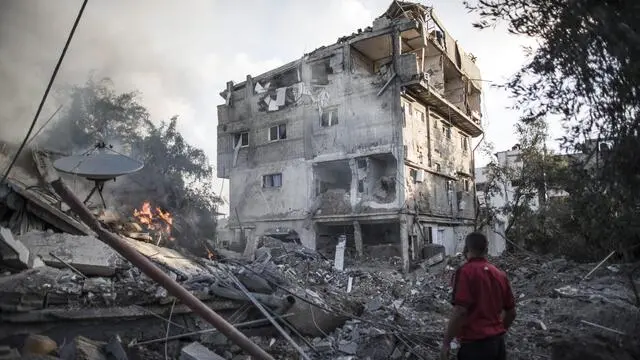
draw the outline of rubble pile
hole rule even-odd
[[[347,313],[338,307],[330,309],[351,319],[330,334],[309,339],[310,344],[302,346],[320,359],[429,359],[437,356],[443,331],[450,311],[450,282],[456,267],[464,262],[459,256],[436,266],[420,266],[410,274],[404,276],[397,268],[373,259],[364,259],[350,263],[343,271],[334,270],[332,262],[320,254],[293,243],[284,243],[271,239],[257,253],[268,254],[248,266],[252,268],[267,269],[263,273],[278,271],[285,278],[310,292],[323,295],[330,305],[337,299],[347,298],[361,305],[361,312]],[[578,264],[566,260],[518,255],[506,255],[491,260],[508,273],[518,305],[518,317],[506,339],[513,359],[551,358],[552,353],[562,346],[564,340],[580,334],[583,342],[591,338],[621,343],[640,330],[640,313],[636,297],[627,274],[633,267],[629,265],[602,266],[587,279],[583,279],[597,264]],[[295,358],[295,351],[289,348],[287,352],[277,354],[279,358]],[[626,344],[630,352],[637,351],[633,342]]]

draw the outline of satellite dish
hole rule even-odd
[[[99,152],[94,154],[68,156],[57,160],[52,164],[56,169],[64,173],[80,176],[92,180],[108,180],[113,179],[119,176],[130,174],[138,171],[143,168],[143,163],[126,156],[113,153]]]
[[[104,206],[106,206],[102,193],[104,187],[104,183],[109,180],[113,180],[117,177],[137,172],[143,168],[143,163],[125,155],[119,154],[112,150],[112,146],[108,146],[101,142],[97,144],[93,150],[81,155],[74,155],[61,158],[57,160],[53,163],[54,168],[61,172],[86,178],[94,182],[94,187],[84,201],[85,204],[97,190]]]

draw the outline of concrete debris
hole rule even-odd
[[[47,355],[53,353],[58,347],[57,343],[48,337],[46,336],[31,334],[26,338],[25,343],[22,350],[22,355]]]
[[[81,236],[59,233],[36,231],[32,231],[17,237],[31,251],[41,257],[46,265],[58,268],[66,268],[65,262],[71,265],[84,274],[90,276],[111,276],[115,274],[117,269],[126,267],[125,262],[113,249],[96,238],[91,236]],[[50,254],[51,253],[55,254],[55,257]]]
[[[60,352],[60,358],[63,360],[73,360],[77,359],[90,360],[107,360],[107,356],[104,350],[105,343],[92,340],[82,336],[77,336],[74,340],[63,347]]]
[[[118,335],[111,337],[109,341],[105,346],[105,351],[110,360],[128,360],[128,356],[123,346],[122,341]]]
[[[183,348],[182,347],[181,353],[180,360],[225,360],[222,356],[218,355],[207,348],[198,342],[194,342]]]
[[[21,269],[30,268],[30,253],[28,248],[21,242],[13,237],[11,230],[0,226],[0,254],[2,261],[10,266],[16,267]]]
[[[166,272],[180,281],[182,285],[232,322],[253,324],[242,328],[254,342],[279,359],[299,359],[299,354],[254,308],[233,284],[231,273],[266,307],[275,314],[287,314],[286,321],[303,340],[295,339],[302,349],[316,359],[413,359],[436,358],[447,316],[450,311],[450,279],[457,266],[464,262],[460,257],[449,258],[436,266],[419,265],[410,274],[403,274],[399,265],[372,258],[346,259],[343,271],[335,269],[333,259],[295,243],[266,238],[256,252],[256,261],[243,261],[235,256],[217,261],[182,256],[178,251],[140,242],[141,252],[162,264]],[[64,345],[57,354],[63,360],[80,353],[92,360],[112,358],[123,360],[133,350],[141,360],[163,357],[167,318],[172,313],[169,345],[170,358],[207,359],[235,359],[245,355],[225,337],[213,331],[181,304],[172,305],[172,299],[156,284],[135,268],[119,268],[112,277],[80,276],[67,268],[59,269],[47,266],[0,277],[0,340],[14,335],[16,326],[38,336],[49,336],[49,354],[56,355],[55,342]],[[549,356],[558,346],[554,340],[574,335],[578,328],[582,337],[617,338],[640,331],[640,326],[635,319],[640,315],[626,275],[630,265],[616,265],[617,273],[601,267],[587,281],[580,281],[593,265],[580,265],[561,259],[544,259],[509,256],[491,259],[509,274],[518,302],[519,315],[512,331],[519,336],[506,337],[512,359],[527,359]],[[53,331],[59,321],[64,321],[64,332]],[[111,336],[115,330],[125,342]],[[26,341],[12,347],[22,349]],[[350,278],[353,285],[347,293]]]

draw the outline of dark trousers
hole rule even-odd
[[[500,335],[492,337],[486,339],[462,343],[457,355],[458,360],[506,360],[506,349],[503,335]]]

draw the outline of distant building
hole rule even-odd
[[[347,235],[348,245],[357,255],[382,253],[400,256],[406,270],[411,260],[419,260],[425,243],[443,244],[450,255],[460,249],[461,240],[473,227],[475,208],[472,139],[481,135],[481,89],[480,72],[472,55],[465,53],[436,17],[432,8],[414,3],[393,1],[387,11],[373,22],[373,26],[340,39],[334,44],[320,48],[290,63],[239,83],[229,82],[221,95],[226,102],[218,107],[218,177],[230,179],[230,208],[229,225],[235,233],[233,242],[242,246],[245,239],[266,235],[298,240],[311,249],[335,246],[338,235]]]
[[[513,201],[517,190],[520,185],[517,179],[510,180],[505,182],[499,182],[500,191],[487,197],[486,191],[491,179],[488,178],[487,167],[480,167],[475,169],[476,187],[477,200],[480,212],[486,211],[487,208],[500,209],[504,208],[507,204]],[[501,167],[507,167],[517,170],[521,170],[524,165],[522,160],[520,147],[517,145],[511,149],[495,153],[495,162]],[[570,195],[567,191],[547,185],[543,194],[536,192],[536,195],[529,201],[528,206],[533,210],[538,209],[542,201],[565,197]],[[495,222],[490,229],[486,229],[490,237],[495,236],[487,230],[492,230],[495,233],[504,236],[507,225],[508,216],[504,214],[498,214]],[[504,250],[504,246],[500,245],[502,236],[499,236],[493,240],[497,245],[496,251],[500,249]],[[573,155],[561,155],[555,154],[549,156],[574,158],[583,154]]]

